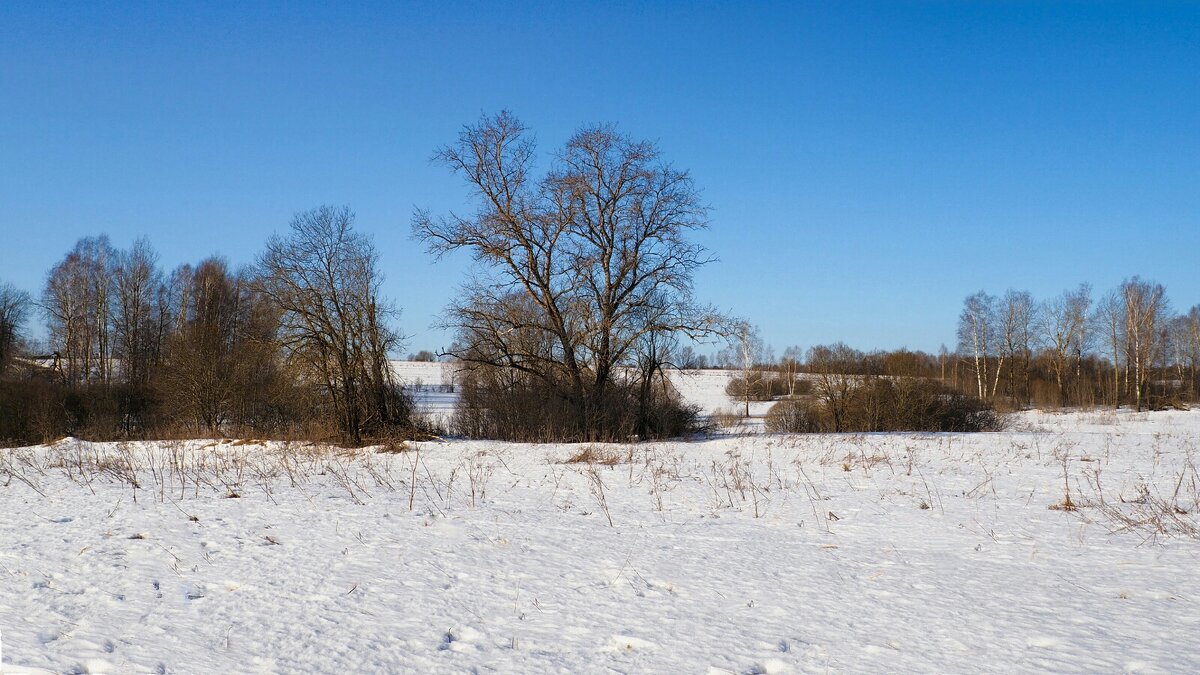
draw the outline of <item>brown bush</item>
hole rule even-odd
[[[820,411],[818,407],[810,401],[801,399],[785,399],[777,403],[770,408],[765,419],[765,427],[768,432],[777,433],[811,433],[821,431]]]
[[[1004,419],[988,405],[976,398],[953,390],[935,381],[918,378],[900,378],[866,377],[856,381],[846,398],[840,402],[841,432],[923,431],[928,432],[975,432],[1001,430]],[[824,401],[808,399],[781,400],[767,414],[766,425],[767,431],[797,433],[832,432],[838,429]]]
[[[478,368],[462,377],[460,401],[450,424],[451,433],[467,437],[532,442],[595,441],[623,441],[633,438],[669,438],[687,435],[700,430],[699,409],[682,402],[674,391],[661,384],[650,387],[648,391],[637,383],[613,383],[603,397],[591,397],[592,404],[584,416],[576,404],[559,395],[566,387],[548,387],[539,380],[504,369]]]

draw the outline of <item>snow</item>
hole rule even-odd
[[[1010,431],[995,434],[751,435],[599,447],[615,464],[563,464],[580,446],[457,441],[417,443],[405,452],[350,451],[296,444],[218,441],[94,444],[68,439],[53,445],[0,451],[0,655],[3,673],[434,672],[1021,672],[1197,672],[1200,662],[1194,641],[1200,627],[1200,541],[1186,530],[1198,505],[1194,451],[1200,438],[1200,412],[1023,414]],[[1187,510],[1174,521],[1125,527],[1118,514],[1145,519],[1156,496]],[[1064,464],[1076,510],[1052,509],[1064,501]]]

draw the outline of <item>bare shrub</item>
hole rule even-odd
[[[617,382],[609,385],[606,394],[596,402],[590,417],[598,426],[590,432],[581,423],[573,402],[558,395],[555,388],[548,388],[541,379],[523,376],[512,370],[488,367],[476,367],[463,373],[460,402],[449,424],[452,433],[470,438],[482,438],[532,442],[566,441],[583,439],[601,441],[624,441],[631,438],[670,438],[683,436],[700,431],[699,408],[684,402],[668,383],[656,382],[647,388],[640,382]]]
[[[711,415],[711,420],[713,424],[719,428],[728,429],[735,428],[742,424],[746,417],[740,410],[733,408],[720,408],[713,411]]]
[[[767,431],[804,433],[823,432],[884,432],[889,431],[966,432],[997,431],[1003,428],[1005,419],[987,404],[972,396],[954,390],[933,380],[918,378],[894,378],[874,376],[862,376],[854,379],[836,380],[846,386],[838,389],[835,397],[823,396],[814,401],[807,399],[792,399],[780,401],[768,413],[766,423]]]
[[[1174,475],[1173,488],[1169,496],[1146,481],[1140,481],[1134,486],[1133,495],[1120,494],[1115,501],[1106,497],[1101,482],[1100,469],[1095,469],[1085,476],[1093,495],[1091,502],[1110,524],[1112,533],[1140,533],[1148,541],[1156,541],[1162,538],[1177,536],[1200,538],[1200,525],[1195,516],[1200,509],[1200,475],[1189,451],[1181,469]]]
[[[772,406],[768,412],[765,421],[765,427],[768,432],[777,433],[813,433],[821,431],[820,414],[813,402],[800,399],[785,399]]]

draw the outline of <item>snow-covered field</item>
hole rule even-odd
[[[458,441],[415,444],[402,452],[346,451],[295,444],[218,441],[94,444],[68,440],[49,446],[0,451],[0,670],[5,673],[450,672],[1200,672],[1200,543],[1196,530],[1200,483],[1195,466],[1200,412],[1024,414],[1007,433],[965,435],[734,435],[698,441],[628,445],[528,445]],[[1057,509],[1065,500],[1064,475],[1076,510]],[[591,462],[566,462],[582,452]]]

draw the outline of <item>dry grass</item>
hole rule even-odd
[[[745,413],[737,409],[727,408],[714,410],[711,416],[712,423],[719,428],[728,429],[735,428],[742,424],[746,418]]]
[[[614,466],[631,459],[631,452],[598,445],[583,445],[577,451],[561,462],[567,464],[581,464]]]

